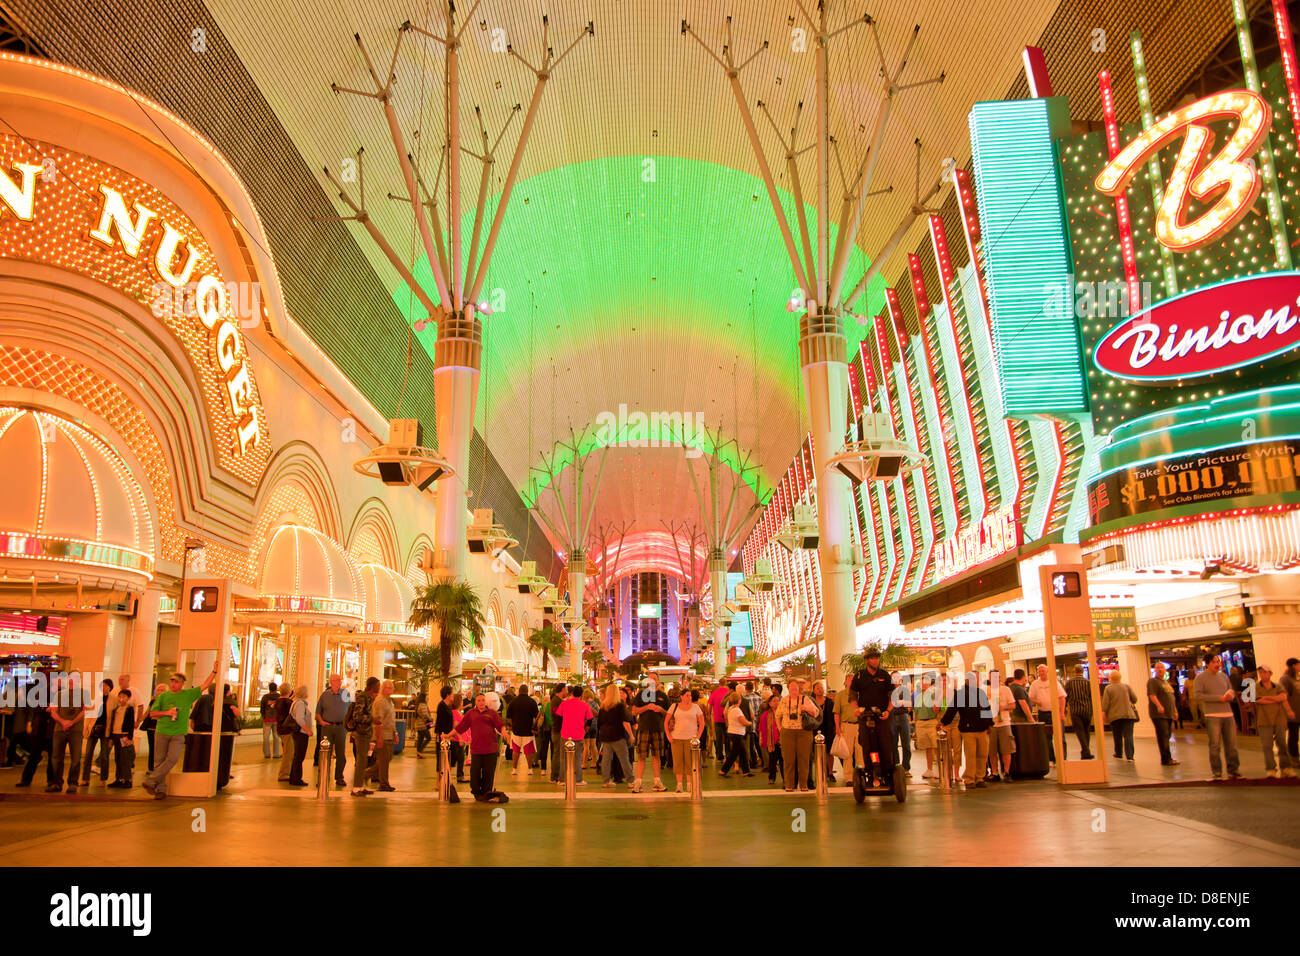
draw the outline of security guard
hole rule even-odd
[[[893,679],[891,674],[880,667],[881,652],[873,646],[866,651],[866,667],[856,675],[851,686],[857,698],[859,737],[868,774],[872,771],[869,762],[871,752],[877,752],[879,759],[879,782],[889,781],[892,777],[895,754],[895,743],[892,728],[892,707]],[[877,710],[874,720],[867,720]]]

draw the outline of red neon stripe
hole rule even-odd
[[[980,230],[974,186],[968,173],[964,170],[957,170],[955,176],[956,188],[970,263],[975,272],[983,311],[991,346],[996,350],[996,340],[991,320],[991,312],[984,271],[977,253],[980,240]],[[1024,486],[1024,478],[1019,443],[1013,422],[1004,416],[1016,477],[1016,486],[1013,501],[1013,507],[1017,515]]]
[[[1129,211],[1126,194],[1122,193],[1115,197],[1116,221],[1125,280],[1127,289],[1129,315],[1135,314],[1141,307],[1139,280]],[[1120,152],[1119,131],[1115,110],[1110,75],[1107,70],[1102,70],[1098,76],[1101,93],[1107,145],[1109,158],[1113,159]]]
[[[929,218],[929,226],[933,249],[940,272],[941,288],[951,330],[954,350],[958,359],[956,377],[960,385],[962,399],[966,407],[971,428],[974,433],[975,413],[968,392],[959,333],[956,320],[956,309],[951,290],[955,277],[947,244],[945,227],[941,216],[933,213]],[[982,461],[978,454],[975,466],[985,513],[989,512],[989,499]]]
[[[1300,69],[1297,65],[1297,59],[1293,36],[1286,0],[1273,0],[1274,18],[1279,40],[1279,46],[1287,88],[1292,119],[1293,137],[1300,149],[1300,108]]]

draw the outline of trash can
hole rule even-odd
[[[1032,779],[1045,777],[1049,769],[1050,736],[1051,729],[1049,725],[1037,722],[1013,722],[1011,726],[1016,749],[1011,762],[1011,777],[1019,779]]]
[[[399,719],[395,721],[397,740],[393,750],[394,755],[400,754],[404,747],[406,734],[407,722],[403,719]]]
[[[203,772],[207,770],[210,756],[211,733],[188,733],[186,737],[186,744],[182,767],[182,772]],[[238,735],[234,731],[221,733],[218,757],[217,778],[217,790],[222,789],[229,782],[233,753],[234,738]]]

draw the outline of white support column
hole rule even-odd
[[[446,315],[440,325],[435,350],[433,380],[439,450],[455,471],[439,480],[435,512],[433,577],[465,578],[468,566],[467,529],[468,523],[467,502],[470,439],[472,434],[480,371],[482,340],[481,324],[470,307],[462,313]]]
[[[153,685],[152,681],[156,654],[159,616],[162,588],[156,584],[151,584],[139,598],[136,613],[127,636],[127,645],[122,661],[121,672],[129,676],[131,690],[146,703],[152,695]],[[112,675],[115,679],[121,675]]]
[[[841,332],[838,312],[825,312],[817,315],[805,314],[801,321],[800,351],[804,385],[808,403],[817,486],[817,505],[819,532],[819,553],[823,606],[823,622],[827,669],[831,687],[842,687],[844,677],[839,658],[854,650],[855,610],[852,577],[852,546],[850,534],[852,487],[849,479],[827,464],[828,458],[843,449],[847,412],[848,388],[845,338]]]
[[[1117,649],[1118,662],[1122,681],[1128,685],[1139,698],[1135,705],[1138,715],[1138,721],[1134,727],[1134,736],[1154,739],[1155,729],[1148,715],[1149,700],[1146,694],[1147,679],[1151,676],[1149,654],[1146,646],[1138,644],[1121,644]]]
[[[721,678],[725,676],[728,650],[727,646],[728,634],[727,629],[720,622],[720,613],[722,605],[726,602],[726,559],[721,549],[712,549],[709,554],[708,565],[711,591],[713,595],[714,656],[715,676]]]
[[[298,685],[307,685],[307,705],[314,711],[315,703],[321,693],[324,664],[325,639],[319,631],[313,630],[301,635],[299,646],[299,663],[296,690]]]
[[[582,664],[584,621],[582,615],[583,594],[586,580],[585,570],[586,566],[585,551],[581,549],[570,551],[568,579],[569,598],[572,608],[570,615],[571,624],[569,634],[571,662],[574,672],[581,672]]]

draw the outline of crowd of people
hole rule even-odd
[[[910,774],[914,750],[925,757],[924,779],[939,778],[943,746],[954,778],[969,790],[1012,780],[1016,723],[1052,723],[1055,692],[1064,729],[1061,758],[1068,759],[1071,734],[1083,759],[1093,759],[1094,714],[1090,683],[1079,665],[1062,681],[1039,664],[1034,680],[1017,668],[1005,682],[998,672],[960,682],[941,672],[900,679],[882,668],[875,654],[835,692],[822,681],[765,679],[661,686],[653,675],[638,683],[610,683],[602,689],[566,684],[463,695],[448,684],[439,688],[435,704],[422,692],[411,703],[417,760],[430,747],[478,801],[501,799],[495,785],[497,764],[504,753],[514,775],[544,773],[561,785],[571,742],[576,785],[585,785],[584,770],[598,772],[604,788],[684,792],[691,788],[693,741],[719,777],[766,775],[768,784],[793,792],[814,789],[814,738],[823,737],[827,783],[852,784],[853,767],[876,767],[878,782],[899,765]],[[196,688],[174,673],[147,703],[125,676],[103,682],[94,706],[55,685],[52,706],[1,710],[0,765],[23,764],[17,787],[30,787],[42,759],[46,760],[46,793],[89,786],[94,774],[110,788],[134,787],[135,737],[141,731],[148,741],[146,792],[164,799],[168,773],[182,757],[187,733],[210,731],[216,717],[215,670]],[[393,681],[370,678],[354,697],[336,673],[313,704],[305,687],[271,686],[260,702],[264,759],[279,761],[279,782],[306,788],[304,764],[313,738],[317,763],[324,745],[333,757],[334,784],[358,797],[394,790],[388,772],[399,739]],[[1264,663],[1239,679],[1216,656],[1184,682],[1207,734],[1211,773],[1217,778],[1241,776],[1237,741],[1245,714],[1258,731],[1268,776],[1295,777],[1300,766],[1300,660],[1290,658],[1278,680]],[[1151,721],[1162,765],[1177,765],[1170,740],[1184,709],[1164,663],[1135,690],[1115,668],[1106,673],[1099,703],[1116,760],[1135,761],[1134,728],[1143,709]],[[223,730],[238,730],[241,714],[227,685],[220,709]],[[1048,760],[1057,761],[1049,734]]]

